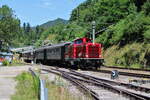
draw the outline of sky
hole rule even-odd
[[[70,17],[71,11],[75,8],[81,3],[85,1],[86,0],[0,0],[0,6],[5,5],[7,5],[14,10],[15,15],[20,19],[22,24],[24,23],[22,22],[29,22],[31,25],[32,26],[40,25],[48,21],[53,20],[58,18],[62,18],[68,20]]]

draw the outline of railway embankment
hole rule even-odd
[[[104,53],[105,65],[111,66],[115,66],[127,68],[133,68],[137,69],[135,68],[142,69],[150,69],[150,44],[138,43],[131,43],[133,44],[128,44],[124,46],[120,47],[119,45],[115,45],[111,47],[107,48],[107,50],[104,50]]]

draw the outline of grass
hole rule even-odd
[[[16,88],[16,92],[11,98],[11,100],[38,100],[38,96],[39,90],[38,91],[39,84],[39,80],[37,78],[33,78],[31,74],[27,72],[23,72],[23,73],[17,76],[16,78],[17,84]]]
[[[13,59],[11,63],[10,63],[6,60],[2,62],[4,64],[2,65],[8,67],[11,66],[22,66],[26,64],[26,63],[20,60],[15,59],[14,61]]]
[[[32,75],[31,74],[27,72],[23,72],[23,73],[19,75],[15,78],[17,82],[16,91],[16,92],[13,96],[12,94],[11,100],[39,100],[39,94],[38,96],[39,90],[39,80],[36,78],[32,77]],[[82,97],[76,96],[78,95],[71,94],[67,88],[66,87],[67,84],[64,83],[61,77],[57,77],[56,76],[55,81],[48,81],[47,78],[45,79],[47,80],[46,83],[46,88],[48,88],[48,100],[82,100]],[[87,100],[92,100],[90,99],[89,99]]]
[[[133,44],[129,44],[123,47],[118,48],[120,47],[117,45],[115,45],[111,47],[104,51],[104,53],[105,65],[112,66],[116,66],[130,68],[134,68],[149,69],[150,67],[150,51],[149,47],[150,49],[150,44],[138,43],[131,43]]]

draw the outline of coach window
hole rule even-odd
[[[83,42],[83,40],[81,39],[77,40],[76,39],[75,44],[82,44]]]
[[[55,48],[57,49],[55,51],[57,55],[59,52],[59,48]]]
[[[69,44],[67,45],[65,45],[65,53],[69,52],[68,51],[68,48]]]

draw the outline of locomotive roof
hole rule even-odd
[[[92,40],[90,38],[84,37],[82,38],[77,38],[72,41],[75,41],[81,39],[85,39],[83,38],[88,39]]]

